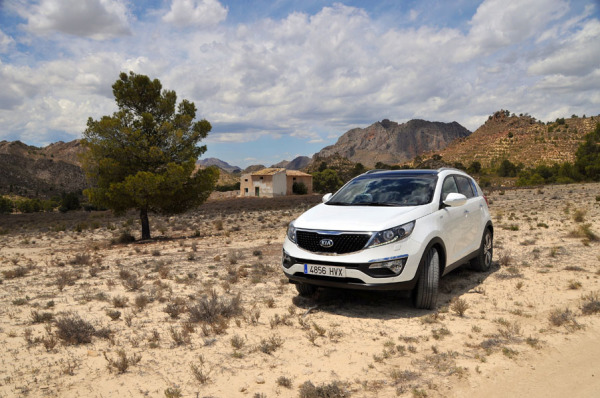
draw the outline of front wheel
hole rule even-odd
[[[470,268],[476,271],[483,272],[487,272],[490,268],[492,263],[493,253],[493,238],[492,234],[490,230],[486,228],[482,238],[481,245],[478,253],[476,257],[472,261],[471,259]]]
[[[309,297],[313,295],[316,291],[317,287],[313,285],[302,283],[298,283],[295,285],[296,289],[300,296],[305,297]]]
[[[413,301],[416,308],[423,309],[427,309],[431,310],[435,308],[438,294],[439,279],[440,275],[439,256],[438,250],[434,247],[431,247],[425,252],[421,261],[419,279],[413,295]]]

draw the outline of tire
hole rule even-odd
[[[415,308],[431,310],[435,309],[437,300],[440,272],[440,263],[438,250],[434,247],[426,249],[420,264],[420,273],[416,288],[413,292],[413,300]]]
[[[309,297],[313,295],[316,291],[317,287],[313,285],[302,283],[299,283],[295,284],[297,291],[301,297]]]
[[[481,245],[477,257],[471,260],[469,268],[480,272],[484,272],[489,271],[492,264],[493,252],[493,236],[490,230],[486,228],[482,238]]]

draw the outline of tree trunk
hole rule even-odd
[[[142,229],[142,234],[141,238],[142,240],[146,240],[151,239],[149,222],[147,209],[143,207],[140,211],[140,217]]]

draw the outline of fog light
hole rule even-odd
[[[288,268],[289,268],[293,265],[293,261],[291,257],[284,251],[283,250],[282,259],[282,266],[287,269]]]
[[[375,263],[370,265],[368,269],[378,269],[385,268],[390,270],[397,275],[402,272],[407,259],[407,257],[396,259],[393,260]]]

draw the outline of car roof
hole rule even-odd
[[[441,168],[436,170],[430,169],[408,169],[396,170],[378,169],[370,170],[360,176],[360,177],[375,176],[387,176],[391,177],[412,176],[437,176],[439,173],[447,171],[453,172],[457,172],[461,174],[467,174],[463,171],[458,169],[450,168]]]

